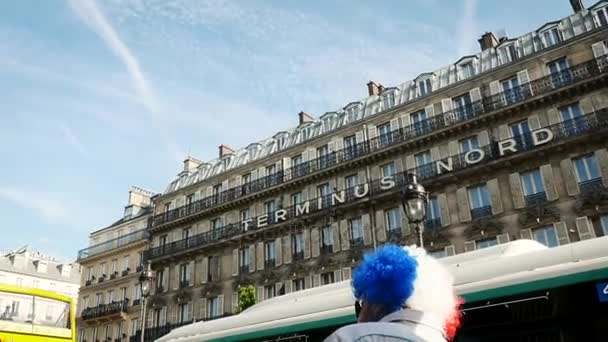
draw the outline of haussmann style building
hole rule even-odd
[[[133,186],[129,192],[128,203],[121,218],[109,226],[91,233],[89,239],[89,247],[79,251],[78,260],[82,268],[77,316],[78,342],[129,341],[131,336],[136,336],[141,327],[141,288],[139,284],[139,276],[143,269],[143,252],[149,241],[147,232],[148,220],[152,212],[151,202],[152,192]]]
[[[150,246],[143,256],[156,272],[156,286],[149,300],[147,325],[151,336],[197,320],[208,320],[233,313],[238,300],[236,290],[243,285],[255,285],[258,301],[295,291],[347,279],[363,253],[389,241],[401,244],[414,244],[417,240],[401,208],[399,193],[407,172],[413,172],[430,193],[424,236],[427,250],[438,258],[520,239],[534,239],[550,247],[608,234],[608,45],[608,0],[584,9],[580,1],[572,1],[573,14],[552,22],[540,24],[536,30],[515,38],[486,32],[480,39],[480,51],[434,71],[422,72],[417,78],[389,88],[371,81],[368,85],[369,96],[316,118],[300,112],[298,126],[238,150],[220,145],[218,159],[206,162],[187,158],[180,173],[154,201],[154,212],[149,224]],[[92,258],[81,260],[86,268]],[[91,289],[89,297],[100,291]]]

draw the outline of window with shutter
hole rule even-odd
[[[532,230],[532,235],[535,240],[549,247],[555,247],[559,245],[556,229],[553,225],[552,225]]]

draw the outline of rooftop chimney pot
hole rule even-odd
[[[298,115],[299,115],[299,125],[306,124],[304,123],[314,122],[314,117],[311,115],[305,112],[301,111]]]
[[[190,156],[189,156],[184,160],[183,165],[183,171],[186,172],[190,172],[195,170],[201,163],[201,161],[194,158]]]
[[[570,2],[574,12],[577,13],[581,12],[584,8],[584,6],[582,2],[582,0],[570,0]]]
[[[223,144],[219,146],[219,157],[220,159],[228,155],[232,155],[236,152],[233,149],[226,145]]]
[[[384,88],[385,87],[381,84],[375,82],[375,81],[371,81],[367,83],[368,93],[369,96],[375,95],[379,95],[380,93]]]
[[[492,48],[498,45],[499,41],[496,37],[496,35],[492,32],[485,32],[478,41],[480,45],[482,51],[484,51],[490,48]]]

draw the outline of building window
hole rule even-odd
[[[600,224],[602,236],[608,236],[608,215],[602,215],[600,218]]]
[[[556,76],[557,76],[567,71],[568,71],[568,63],[566,58],[562,56],[562,58],[557,59],[546,64],[551,75]]]
[[[292,291],[300,291],[305,289],[305,283],[304,278],[300,278],[292,280]]]
[[[181,264],[179,268],[179,287],[181,288],[188,287],[190,286],[191,272],[191,268],[189,263],[187,264]]]
[[[559,245],[555,228],[553,225],[542,228],[534,229],[532,233],[535,240],[549,247],[555,247]]]
[[[479,185],[468,188],[469,201],[470,203],[472,217],[473,219],[477,218],[491,215],[490,199],[489,194],[487,188],[485,184]]]
[[[270,176],[275,174],[276,172],[276,164],[273,164],[266,167],[266,176]]]
[[[576,172],[577,179],[579,183],[595,180],[600,178],[600,173],[597,161],[593,153],[574,159],[574,164]]]
[[[345,137],[344,140],[344,146],[346,153],[346,158],[349,159],[355,158],[357,155],[357,148],[356,135],[350,135],[352,136]]]
[[[355,174],[345,177],[345,185],[346,189],[350,189],[356,187],[354,186],[358,185],[358,175],[356,174]]]
[[[400,209],[398,208],[393,208],[385,210],[385,226],[386,228],[389,232],[402,229],[401,228],[401,218]]]
[[[334,238],[333,234],[333,230],[331,226],[324,226],[321,230],[321,248],[324,253],[332,253],[333,251]]]
[[[207,260],[208,264],[207,271],[207,280],[210,281],[215,281],[220,280],[221,269],[220,266],[220,257],[216,255],[214,256],[210,256]]]
[[[250,258],[249,252],[249,248],[250,247],[246,246],[240,249],[239,250],[239,265],[240,273],[245,273],[249,272]]]
[[[516,59],[517,59],[517,52],[515,48],[515,44],[508,44],[498,49],[500,59],[502,64],[508,63]]]
[[[516,102],[520,100],[520,86],[518,78],[515,76],[508,79],[502,80],[500,83],[502,88],[504,99],[507,103],[507,104],[511,104]]]
[[[194,200],[194,196],[195,196],[194,194],[190,194],[186,196],[186,205],[190,205]]]
[[[245,185],[251,182],[251,175],[252,174],[248,173],[241,176],[241,184]]]
[[[240,210],[239,214],[240,222],[243,224],[244,230],[246,226],[245,223],[246,222],[250,219],[250,210],[251,209],[248,208]]]
[[[410,120],[413,128],[413,132],[416,136],[425,134],[431,131],[429,123],[427,119],[427,114],[425,110],[420,110],[420,111],[410,114]]]
[[[427,206],[426,212],[425,227],[430,229],[437,228],[441,227],[440,214],[440,209],[437,197],[430,197]]]
[[[523,148],[527,147],[532,146],[532,143],[530,134],[530,130],[528,120],[521,120],[510,125],[512,136],[519,148]]]
[[[120,290],[120,299],[121,301],[125,301],[127,299],[126,294],[127,288],[125,287],[121,287]]]
[[[193,303],[189,302],[187,303],[179,304],[178,307],[178,323],[183,324],[183,323],[187,323],[192,321],[192,304]]]
[[[463,154],[472,150],[477,149],[479,148],[479,144],[477,136],[472,136],[467,138],[459,140],[460,150]]]
[[[459,65],[460,72],[462,79],[466,79],[474,75],[474,69],[473,62],[468,62]]]
[[[548,29],[540,33],[544,46],[545,47],[549,47],[559,43],[561,40],[559,32],[557,27],[553,27],[553,28]]]
[[[383,109],[385,110],[393,106],[394,106],[394,94],[393,90],[382,95],[383,105]]]
[[[414,158],[416,163],[416,167],[417,173],[419,178],[424,179],[431,177],[433,174],[434,170],[432,162],[432,157],[430,151],[427,150],[416,154],[415,153]]]
[[[377,131],[377,135],[382,138],[384,137],[388,137],[388,136],[391,132],[390,123],[385,123],[380,125],[379,125],[376,127]],[[386,138],[382,140],[385,141]]]
[[[275,241],[273,240],[271,241],[266,241],[264,244],[264,256],[265,266],[268,267],[274,267],[275,265],[276,252],[275,245]]]
[[[523,185],[524,196],[529,196],[541,193],[544,193],[544,186],[541,174],[539,169],[535,169],[530,171],[522,173],[520,177],[521,177],[522,187]]]
[[[326,285],[334,283],[335,281],[333,272],[327,272],[321,274],[321,285]]]
[[[424,96],[432,92],[433,91],[432,86],[432,82],[431,78],[427,78],[427,79],[422,80],[417,83],[418,87],[418,92],[419,96]]]
[[[114,301],[114,290],[108,290],[108,303],[113,303]]]
[[[264,298],[265,300],[270,299],[276,296],[276,288],[275,284],[271,284],[273,285],[268,285],[264,286]]]
[[[167,203],[165,203],[164,208],[164,212],[166,213],[170,211],[171,209],[171,202]]]
[[[130,270],[130,256],[128,255],[126,256],[124,256],[124,271],[129,272]]]
[[[292,243],[293,259],[296,260],[302,260],[304,256],[304,243],[303,234],[304,233],[300,232],[292,235]]]
[[[390,162],[381,166],[381,171],[382,177],[390,177],[394,175],[395,173],[395,164],[394,162]]]
[[[218,297],[207,298],[207,317],[213,319],[211,318],[216,318],[221,316],[220,302]]]
[[[219,199],[219,197],[222,191],[222,184],[218,184],[214,186],[213,185],[212,193],[214,198]]]
[[[350,237],[350,242],[352,246],[362,246],[364,242],[363,237],[364,234],[363,229],[362,221],[360,217],[356,218],[350,219],[348,221],[348,229]]]
[[[135,318],[131,320],[131,336],[135,336],[140,328],[139,319],[137,318]],[[94,341],[96,340],[94,337],[92,341]]]
[[[468,119],[472,117],[472,103],[469,92],[462,95],[454,98],[452,100],[454,111],[457,117],[457,120],[464,120]]]
[[[317,192],[320,199],[321,197],[321,208],[326,208],[330,206],[331,206],[331,192],[329,183],[324,183],[318,186],[317,187]]]
[[[221,228],[222,228],[223,224],[222,219],[221,217],[217,217],[210,220],[210,229],[211,231],[215,231]]]
[[[301,191],[299,192],[293,193],[291,196],[291,204],[294,205],[303,203],[303,196]]]
[[[291,164],[292,166],[296,166],[302,163],[302,155],[300,154],[297,155],[291,158]]]
[[[329,153],[328,145],[326,144],[317,148],[316,151],[317,158],[321,158],[328,155]]]
[[[476,249],[481,249],[489,247],[496,246],[497,244],[497,239],[495,238],[488,238],[490,239],[477,240],[476,243]]]
[[[576,103],[561,107],[559,109],[561,116],[563,122],[574,122],[582,116],[582,112],[579,104],[578,102]]]
[[[604,7],[595,11],[594,16],[597,26],[607,26],[608,24],[608,7]]]
[[[100,272],[102,277],[106,277],[107,275],[107,264],[105,263],[101,263],[100,266]]]
[[[276,209],[275,201],[273,200],[271,200],[264,203],[265,214],[269,214],[273,213]]]
[[[137,285],[134,285],[135,291],[135,296],[134,300],[139,301],[140,301],[142,297],[141,286],[139,284],[135,284]]]

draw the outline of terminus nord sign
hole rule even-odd
[[[554,139],[554,134],[549,128],[542,128],[529,133],[470,150],[465,153],[424,165],[408,171],[416,173],[419,179],[424,179],[461,169],[477,164],[485,160],[491,160],[549,143]],[[398,175],[383,177],[374,181],[368,182],[322,197],[305,201],[284,209],[279,209],[271,213],[264,214],[257,217],[241,221],[242,227],[245,231],[252,228],[260,228],[272,224],[280,223],[299,216],[306,215],[312,212],[328,208],[363,198],[374,193],[381,193],[392,189],[403,182],[406,174],[396,174]]]

